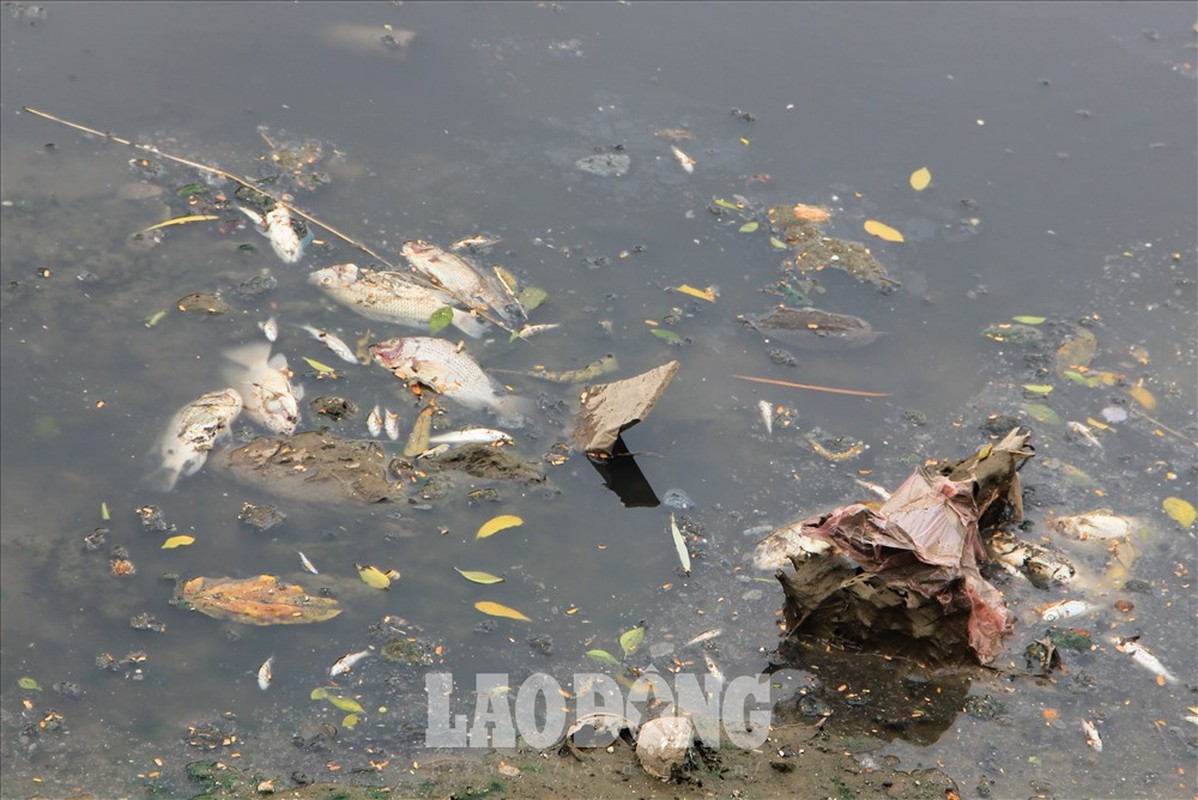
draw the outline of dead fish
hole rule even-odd
[[[330,677],[336,677],[350,671],[356,665],[372,654],[372,650],[369,648],[365,650],[345,655],[337,661],[331,666],[329,671]]]
[[[1040,613],[1042,621],[1053,622],[1083,615],[1091,610],[1092,606],[1087,602],[1080,600],[1063,600],[1048,604],[1041,609]]]
[[[697,162],[690,156],[675,145],[671,145],[671,150],[675,158],[682,167],[686,173],[690,174],[694,172],[694,168]]]
[[[383,427],[389,439],[393,441],[397,440],[400,434],[399,427],[399,414],[388,409],[385,412]]]
[[[1104,447],[1089,427],[1082,423],[1074,421],[1067,421],[1068,429],[1075,434],[1090,446],[1095,447],[1101,450]]]
[[[260,667],[257,673],[257,680],[259,688],[264,691],[270,687],[273,678],[272,667],[275,655],[271,655]]]
[[[281,353],[270,356],[271,345],[266,342],[256,342],[225,351],[225,357],[234,363],[225,370],[227,377],[243,396],[245,412],[261,425],[274,433],[292,435],[300,421],[299,400],[303,397],[302,387],[293,387],[290,382],[286,357]]]
[[[760,412],[768,435],[772,435],[773,421],[774,410],[772,404],[765,400],[761,400],[758,404],[758,408]]]
[[[1009,532],[1001,531],[986,539],[985,545],[989,558],[1012,574],[1025,574],[1035,585],[1043,587],[1053,583],[1067,583],[1072,580],[1076,573],[1075,568],[1064,558],[1041,546],[1018,538]]]
[[[378,438],[383,429],[384,417],[379,405],[376,404],[370,413],[367,417],[367,427],[368,431],[373,438]]]
[[[450,245],[450,249],[454,251],[459,251],[463,249],[467,249],[473,251],[484,249],[497,245],[504,240],[500,237],[494,237],[484,234],[479,234],[462,238]]]
[[[880,485],[853,478],[854,482],[858,485],[874,494],[884,502],[889,500],[891,496],[891,492]]]
[[[1111,540],[1125,537],[1135,531],[1139,526],[1136,520],[1118,515],[1108,509],[1098,509],[1093,511],[1075,515],[1056,517],[1048,521],[1048,526],[1054,531],[1076,540]]]
[[[313,241],[314,235],[303,221],[293,218],[287,208],[281,205],[277,205],[263,216],[250,209],[239,204],[238,208],[253,221],[258,231],[268,238],[275,253],[284,263],[296,263],[302,258],[305,247]]]
[[[161,438],[158,450],[161,461],[161,467],[148,478],[149,483],[162,491],[169,491],[174,487],[179,477],[192,475],[202,467],[215,443],[224,436],[243,408],[243,398],[236,389],[229,388],[203,394],[179,409],[169,422]]]
[[[297,553],[301,561],[301,564],[304,570],[314,575],[318,575],[320,573],[315,566],[303,552],[297,550]]]
[[[506,287],[462,256],[446,251],[434,244],[424,241],[409,241],[402,246],[401,253],[414,270],[432,280],[451,295],[472,308],[483,311],[491,310],[509,325],[518,325],[524,321],[524,311],[511,296]]]
[[[472,358],[449,341],[428,337],[392,338],[371,346],[370,351],[375,361],[402,379],[417,381],[469,407],[475,408],[486,406],[505,416],[522,414],[528,409],[529,401],[516,396],[498,394],[502,386],[484,372]]]
[[[706,667],[709,674],[718,681],[725,682],[725,676],[722,670],[716,661],[708,653],[704,652],[703,655]]]
[[[542,323],[540,324],[525,324],[517,333],[518,337],[526,340],[532,337],[540,334],[560,327],[558,323]]]
[[[342,340],[334,334],[302,323],[299,327],[308,333],[313,338],[323,343],[335,354],[345,362],[355,364],[359,363],[358,359],[353,350]]]
[[[271,316],[267,321],[257,323],[260,329],[268,341],[273,343],[277,340],[278,334],[278,324],[276,316]]]
[[[813,308],[797,309],[780,306],[766,313],[743,318],[745,324],[767,337],[798,347],[816,350],[850,349],[867,345],[876,340],[878,334],[867,321],[854,316],[824,311]]]
[[[513,438],[508,434],[500,430],[485,428],[472,428],[432,436],[428,439],[430,443],[459,444],[465,444],[503,442],[512,442]]]
[[[602,375],[613,372],[619,368],[618,361],[613,354],[609,353],[601,358],[591,362],[585,366],[577,369],[569,370],[553,371],[541,368],[530,371],[524,374],[544,380],[562,383],[587,383]]]
[[[1083,732],[1085,737],[1086,744],[1097,752],[1102,752],[1103,748],[1103,743],[1096,726],[1095,723],[1089,720],[1083,720],[1082,723]]]
[[[683,647],[688,647],[708,641],[722,635],[722,629],[718,627],[714,627],[703,631],[693,637],[684,644]]]
[[[444,292],[414,283],[406,276],[396,272],[378,271],[358,267],[350,262],[315,270],[309,274],[308,282],[320,288],[334,300],[373,320],[427,329],[432,315],[444,307],[452,307],[452,324],[466,335],[477,338],[487,330],[486,322],[455,306],[456,300]]]
[[[1134,661],[1168,683],[1175,683],[1179,680],[1166,669],[1157,657],[1146,648],[1138,643],[1138,636],[1126,638],[1117,637],[1113,640],[1117,650],[1131,656]]]

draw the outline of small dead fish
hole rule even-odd
[[[274,343],[277,339],[279,330],[276,316],[271,316],[267,321],[257,323],[260,329],[268,341]]]
[[[686,173],[690,174],[694,172],[694,168],[697,162],[689,155],[675,145],[671,145],[671,150],[675,158],[682,167]]]
[[[296,263],[303,257],[304,248],[314,240],[314,235],[303,221],[293,218],[287,208],[281,205],[277,205],[263,216],[244,206],[237,207],[253,221],[258,231],[268,238],[275,253],[284,263]]]
[[[704,652],[703,655],[706,667],[709,674],[718,681],[725,682],[725,676],[722,670],[716,661],[708,653]]]
[[[774,410],[772,404],[765,400],[761,400],[758,404],[762,419],[768,435],[772,435]]]
[[[1054,531],[1076,540],[1111,540],[1123,538],[1134,532],[1140,526],[1134,519],[1118,515],[1108,509],[1098,509],[1093,511],[1075,515],[1057,517],[1049,520],[1048,525]]]
[[[512,442],[513,438],[508,434],[500,430],[485,428],[470,428],[429,437],[429,442],[434,443],[457,444],[488,443],[499,442]]]
[[[315,566],[303,552],[297,550],[297,553],[301,561],[301,564],[304,570],[314,575],[318,575],[320,573]]]
[[[1075,434],[1089,445],[1100,449],[1104,449],[1102,444],[1089,427],[1082,423],[1074,421],[1067,421],[1068,429]]]
[[[1086,743],[1090,747],[1098,752],[1102,752],[1103,748],[1103,743],[1096,726],[1095,723],[1089,720],[1082,720],[1082,726]]]
[[[244,411],[261,425],[274,433],[288,435],[293,434],[300,420],[299,401],[303,396],[302,388],[291,386],[286,357],[280,353],[271,356],[269,342],[256,342],[225,351],[225,357],[235,364],[226,369],[226,376],[244,398]]]
[[[329,671],[330,677],[336,677],[350,671],[353,667],[372,654],[372,649],[368,649],[354,653],[347,654],[337,661],[331,666]]]
[[[229,428],[243,409],[243,398],[234,388],[204,393],[178,410],[167,425],[161,438],[158,450],[162,466],[147,480],[161,491],[171,491],[179,477],[194,474],[203,466],[215,443],[227,434]]]
[[[530,404],[525,398],[500,394],[501,386],[481,369],[475,360],[447,340],[428,337],[392,338],[371,346],[370,351],[375,361],[402,379],[417,381],[469,407],[476,408],[486,405],[501,414],[510,416],[524,413]]]
[[[1092,607],[1089,603],[1079,600],[1063,600],[1048,604],[1041,609],[1040,614],[1043,621],[1052,622],[1080,616],[1090,611]]]
[[[718,627],[714,627],[703,631],[693,637],[684,644],[683,647],[688,647],[708,641],[722,635],[722,629]]]
[[[399,425],[399,414],[388,409],[385,412],[383,427],[389,439],[393,441],[397,440],[400,434]]]
[[[525,325],[517,332],[517,336],[522,339],[527,339],[540,334],[561,327],[556,323],[543,323],[539,324],[529,324]]]
[[[1128,638],[1117,637],[1114,641],[1117,650],[1131,656],[1134,661],[1168,683],[1175,683],[1179,680],[1163,666],[1159,659],[1146,648],[1139,644],[1136,636]]]
[[[474,251],[488,248],[497,245],[504,240],[500,237],[494,237],[483,234],[465,237],[451,244],[450,249],[454,251],[459,251],[463,249],[467,249]]]
[[[372,437],[378,438],[382,432],[384,421],[383,413],[377,403],[367,417],[367,427],[368,431]]]
[[[419,453],[414,457],[419,458],[431,458],[440,455],[449,451],[451,447],[447,444],[440,444]]]
[[[257,673],[257,682],[260,689],[264,691],[270,687],[273,678],[272,667],[275,655],[271,655],[260,667]]]
[[[858,485],[876,495],[884,502],[890,499],[892,493],[883,487],[877,484],[871,483],[855,478],[854,482]]]
[[[456,300],[444,292],[414,283],[408,276],[395,272],[364,269],[350,262],[315,270],[309,274],[308,282],[320,288],[334,300],[373,320],[427,329],[432,315],[443,308],[456,306]],[[487,331],[486,322],[459,308],[452,308],[452,324],[468,336],[477,338]]]
[[[829,350],[848,349],[865,346],[876,340],[879,334],[866,320],[854,316],[824,311],[813,308],[796,309],[780,306],[766,313],[743,318],[744,323],[766,337],[799,347],[816,350]]]
[[[345,362],[358,365],[358,359],[354,352],[346,343],[333,333],[319,329],[309,325],[305,324],[298,326],[311,335],[315,339],[323,343],[335,354]]]

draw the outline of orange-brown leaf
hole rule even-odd
[[[310,594],[300,585],[283,583],[276,577],[268,574],[244,579],[197,577],[186,582],[176,591],[181,605],[215,618],[255,625],[301,624],[329,620],[342,612],[335,599]]]

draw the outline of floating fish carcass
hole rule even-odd
[[[1092,607],[1088,602],[1074,599],[1072,600],[1063,600],[1051,603],[1043,607],[1040,612],[1042,620],[1048,622],[1063,620],[1082,615],[1090,611]]]
[[[1136,531],[1141,525],[1135,519],[1119,515],[1107,509],[1098,509],[1093,511],[1075,515],[1061,516],[1048,520],[1048,525],[1051,529],[1072,539],[1081,540],[1111,540],[1124,537]]]
[[[243,398],[237,390],[228,388],[222,390],[204,393],[178,410],[168,424],[161,439],[159,447],[161,466],[150,478],[150,482],[165,492],[172,489],[180,476],[188,476],[201,469],[214,445],[228,430],[243,408]]]
[[[329,672],[331,677],[335,677],[348,672],[357,664],[372,654],[372,650],[368,648],[365,650],[345,655],[332,665]]]
[[[429,443],[441,443],[453,445],[474,444],[507,443],[513,442],[513,438],[505,432],[496,429],[484,428],[472,428],[430,436]]]
[[[245,412],[261,425],[274,433],[292,435],[300,420],[299,401],[303,397],[302,388],[291,386],[286,358],[282,353],[271,356],[269,342],[255,342],[225,351],[225,357],[234,363],[226,369],[227,379],[234,384],[243,397]]]
[[[524,311],[505,286],[497,278],[488,274],[460,255],[446,251],[434,244],[424,241],[409,241],[402,246],[401,253],[417,272],[431,279],[460,301],[480,311],[492,310],[508,325],[518,325],[524,322]]]
[[[430,337],[408,337],[390,339],[370,346],[370,351],[376,362],[404,380],[415,380],[471,408],[488,407],[503,415],[519,415],[526,411],[528,404],[524,398],[499,394],[502,388],[499,383],[485,373],[473,358],[449,341]]]
[[[1161,680],[1168,683],[1175,683],[1179,680],[1164,666],[1158,658],[1145,647],[1138,643],[1138,636],[1126,638],[1116,637],[1112,640],[1117,650],[1130,656],[1135,662],[1155,675]]]
[[[416,284],[400,273],[361,268],[352,263],[345,263],[316,270],[309,274],[308,282],[320,288],[334,300],[373,320],[427,329],[432,315],[441,309],[455,306],[455,300],[446,293]],[[468,336],[478,338],[488,329],[485,321],[459,308],[452,308],[452,324]]]
[[[244,206],[237,207],[254,222],[256,228],[260,233],[268,238],[275,253],[284,263],[296,263],[302,258],[305,247],[313,241],[314,235],[303,221],[294,219],[286,207],[279,204],[263,215]]]
[[[273,679],[273,672],[272,668],[275,656],[273,654],[261,665],[257,673],[257,680],[259,688],[264,691],[269,688]]]
[[[335,354],[345,362],[355,364],[359,363],[357,356],[351,348],[341,339],[333,333],[319,329],[309,325],[303,324],[299,326],[314,339],[323,343]]]

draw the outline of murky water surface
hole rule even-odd
[[[1193,6],[1181,4],[528,4],[44,4],[45,16],[6,5],[2,43],[2,522],[4,795],[70,791],[84,774],[105,787],[179,781],[179,765],[206,753],[180,741],[215,725],[219,755],[329,774],[325,763],[418,758],[426,717],[425,672],[453,671],[464,704],[478,672],[569,676],[602,668],[585,651],[619,651],[618,635],[644,619],[658,668],[705,669],[678,646],[705,628],[723,627],[715,652],[726,674],[756,674],[777,642],[778,587],[745,559],[768,527],[862,497],[854,476],[894,488],[925,457],[957,458],[981,444],[987,414],[1009,414],[1032,426],[1038,454],[1024,471],[1031,539],[1060,546],[1088,578],[1041,590],[1016,577],[1001,585],[1020,621],[994,671],[950,679],[997,714],[952,712],[942,724],[919,730],[859,717],[888,744],[871,756],[907,768],[938,764],[964,787],[1004,796],[1191,796],[1195,747],[1194,537],[1161,509],[1166,496],[1195,500],[1195,107]],[[549,294],[530,319],[561,326],[525,343],[498,336],[470,351],[542,410],[516,435],[515,453],[536,460],[569,436],[578,389],[521,375],[537,366],[571,370],[611,352],[627,377],[677,358],[682,367],[652,416],[625,437],[656,496],[682,489],[694,507],[624,507],[580,454],[549,470],[547,486],[501,486],[496,500],[452,496],[427,508],[306,503],[274,498],[209,467],[162,495],[138,483],[155,465],[151,452],[173,411],[203,392],[223,387],[222,350],[261,338],[257,323],[278,315],[279,342],[310,398],[329,393],[399,411],[405,436],[418,406],[378,367],[343,365],[336,380],[319,379],[301,357],[336,362],[295,324],[333,329],[348,341],[408,334],[331,305],[304,281],[311,268],[369,258],[324,231],[299,264],[283,265],[252,229],[218,230],[219,221],[172,227],[156,248],[131,247],[129,234],[188,210],[175,191],[205,177],[171,163],[150,180],[161,196],[130,198],[135,152],[20,112],[25,104],[241,175],[262,176],[265,140],[323,142],[330,182],[294,199],[306,211],[393,258],[405,239],[449,242],[483,230],[504,240],[483,257]],[[803,287],[821,308],[863,317],[884,334],[860,350],[796,351],[789,366],[737,318],[778,304],[782,260],[766,229],[740,230],[768,206],[801,202],[833,208],[828,235],[865,242],[902,288],[887,295],[828,268]],[[169,575],[276,575],[337,596],[346,611],[321,625],[248,628],[172,608]],[[308,697],[337,658],[379,641],[379,625],[421,638],[440,666],[400,668],[373,658],[336,683],[367,710],[333,753],[291,744],[345,713]],[[1098,644],[1043,681],[1008,676],[1044,628],[1036,608],[1062,598],[1086,598],[1095,608],[1072,621]],[[1110,575],[1106,548],[1055,539],[1046,519],[1099,507],[1144,519],[1128,574]],[[1051,354],[1081,321],[1098,336],[1094,367],[1124,375],[1121,385],[1085,388],[1053,375]],[[1099,420],[1110,405],[1131,415],[1096,431],[1100,448],[1021,410],[1024,383],[1053,385],[1042,401],[1067,421]],[[1112,636],[1137,636],[1180,681],[1164,685],[1113,647]],[[1017,315],[1043,316],[1041,344],[998,343],[982,332]],[[167,551],[134,512],[152,503],[195,544]],[[669,533],[670,512],[698,527],[692,576],[681,574]],[[872,400],[746,383],[733,374],[890,393]],[[577,170],[576,160],[599,152],[629,156],[628,175],[602,178]],[[278,503],[288,519],[265,533],[237,521],[244,503]],[[208,319],[175,310],[190,292],[221,292],[231,311]],[[385,593],[360,582],[354,563],[399,569],[403,577]],[[830,461],[811,449],[807,437],[864,446],[853,460]],[[475,542],[477,526],[501,512],[522,516],[524,525]],[[533,621],[488,620],[471,606],[480,599],[504,602]],[[695,172],[684,173],[661,130],[684,129]],[[485,588],[462,580],[451,567],[501,573],[506,582]],[[865,219],[885,221],[907,237],[889,244],[862,231]],[[446,400],[451,427],[496,422]],[[146,653],[131,670],[101,671],[96,657]],[[136,575],[110,575],[111,548],[126,548]],[[129,618],[147,611],[167,626],[164,634],[130,629]],[[1086,746],[1081,721],[1094,720],[1106,745],[1100,753]],[[264,275],[278,286],[252,298],[235,288]],[[713,199],[739,195],[748,209],[717,216]],[[934,177],[923,193],[908,186],[910,172],[926,165]],[[261,692],[255,672],[273,654],[274,685]],[[670,289],[718,286],[714,304]],[[785,410],[767,434],[759,400]],[[854,689],[870,688],[870,667],[855,667]],[[1149,410],[1128,393],[1134,384],[1157,400]],[[82,541],[102,526],[107,540],[93,552]],[[682,337],[681,347],[653,335],[653,323]],[[319,577],[301,572],[297,549],[319,566]],[[336,431],[367,436],[362,415]],[[839,678],[820,676],[834,702]],[[305,406],[304,429],[323,424]]]

